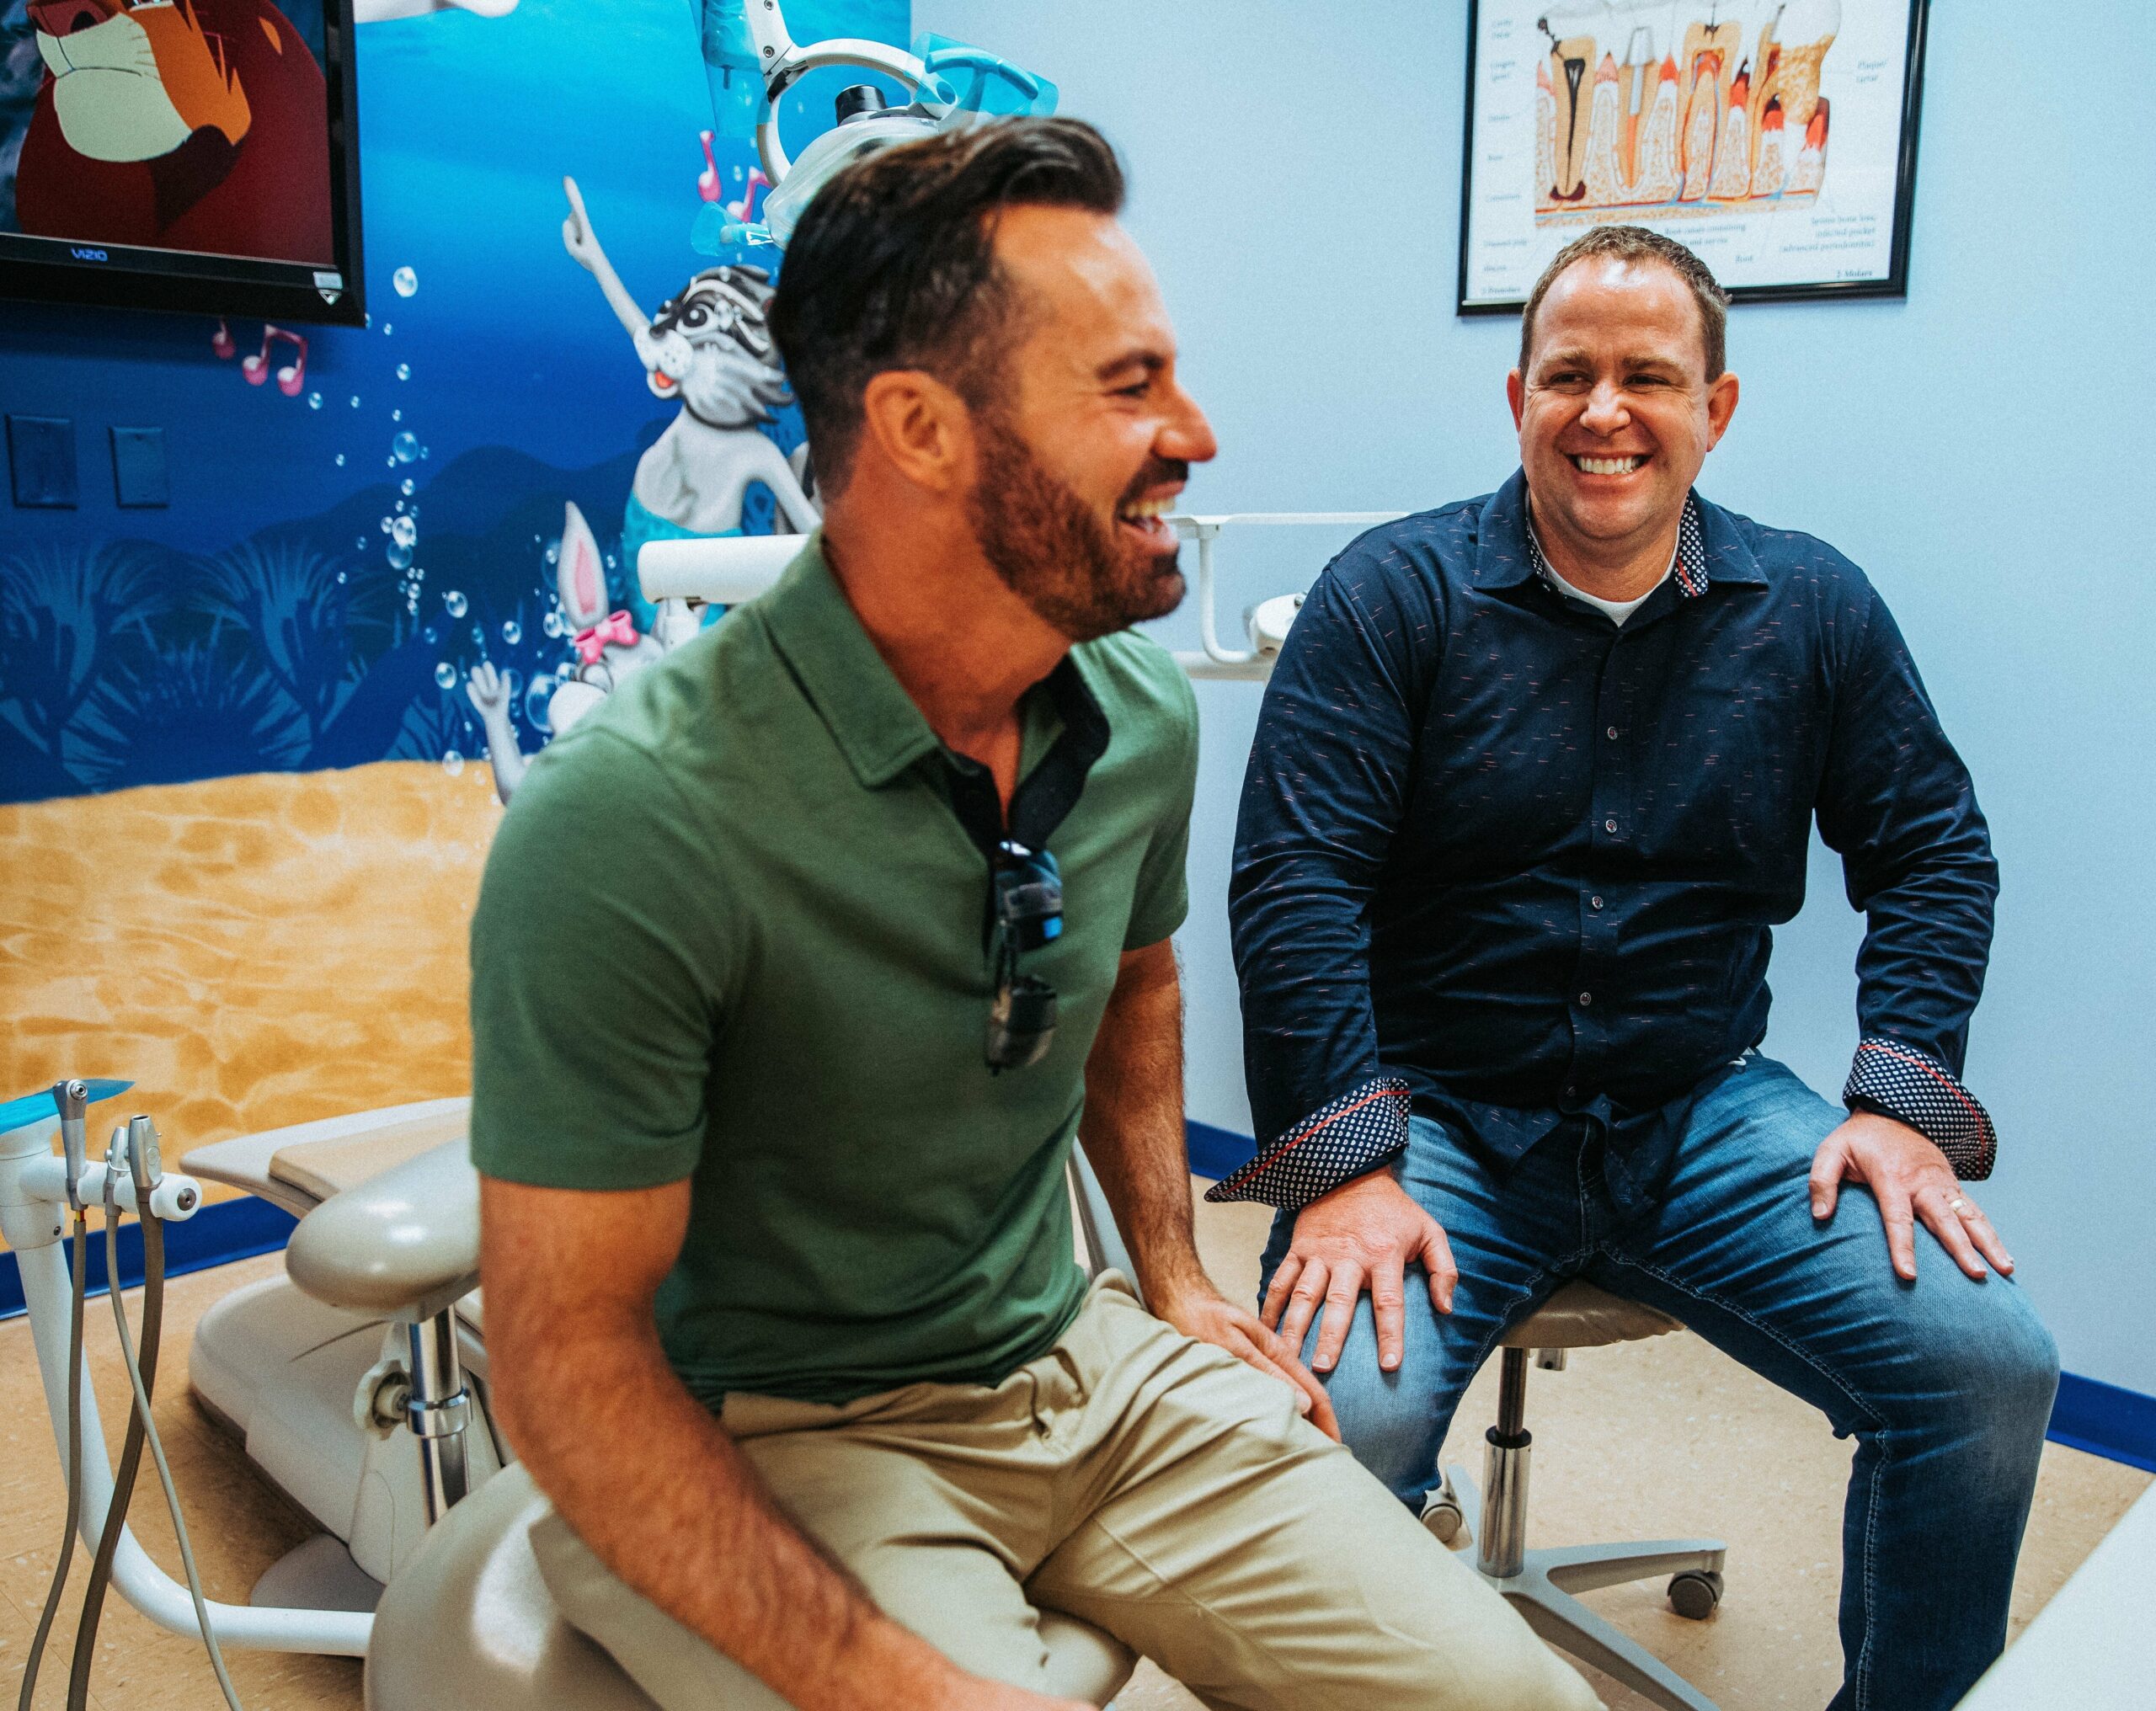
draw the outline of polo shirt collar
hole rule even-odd
[[[859,780],[866,788],[881,787],[941,744],[926,719],[874,647],[828,566],[819,530],[814,532],[775,586],[754,603],[755,610]]]
[[[1688,493],[1672,579],[1681,598],[1697,598],[1716,582],[1764,584],[1768,581],[1756,558],[1721,509],[1705,501],[1694,490]],[[1516,585],[1534,576],[1548,581],[1548,568],[1528,520],[1529,498],[1524,470],[1518,470],[1485,504],[1481,517],[1475,574],[1477,585],[1495,589]]]

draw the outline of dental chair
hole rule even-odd
[[[611,1656],[563,1618],[542,1578],[528,1533],[547,1503],[494,1431],[487,1404],[478,1260],[478,1175],[467,1160],[465,1100],[407,1106],[221,1143],[188,1154],[189,1174],[248,1188],[302,1215],[286,1253],[286,1276],[243,1287],[204,1315],[190,1353],[190,1378],[206,1410],[243,1436],[256,1464],[328,1529],[265,1574],[254,1602],[328,1600],[376,1611],[365,1676],[368,1711],[436,1711],[447,1704],[515,1711],[653,1711],[652,1703]],[[1136,1657],[1113,1637],[1059,1612],[1041,1612],[1050,1692],[1104,1706],[1130,1676]],[[1091,1169],[1074,1149],[1070,1192],[1089,1272],[1114,1266],[1134,1276]]]

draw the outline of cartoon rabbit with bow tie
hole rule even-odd
[[[605,577],[596,537],[574,502],[568,504],[556,568],[561,612],[571,626],[578,664],[553,691],[547,708],[548,727],[558,735],[587,714],[632,673],[654,662],[697,631],[696,618],[661,609],[660,634],[640,634],[626,609],[609,611]],[[466,690],[483,725],[498,796],[505,805],[521,780],[526,761],[520,750],[510,707],[510,684],[489,662],[473,668]]]

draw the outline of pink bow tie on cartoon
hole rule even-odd
[[[607,646],[611,644],[632,648],[639,639],[630,614],[625,610],[616,610],[596,625],[576,633],[573,642],[582,664],[600,662]]]

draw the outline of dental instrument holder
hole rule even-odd
[[[80,1079],[71,1079],[54,1085],[53,1098],[58,1112],[66,1173],[66,1190],[69,1208],[78,1214],[86,1208],[78,1185],[87,1162],[86,1134],[87,1085]]]
[[[56,1443],[64,1464],[67,1446],[71,1279],[61,1247],[65,1207],[103,1203],[109,1175],[115,1205],[133,1211],[146,1200],[167,1223],[191,1218],[202,1202],[199,1185],[184,1174],[158,1175],[147,1159],[142,1167],[155,1181],[146,1195],[138,1189],[131,1148],[129,1169],[112,1174],[103,1161],[71,1169],[71,1159],[51,1150],[56,1129],[67,1148],[64,1097],[56,1108],[40,1095],[41,1117],[15,1117],[20,1106],[1,1106],[12,1118],[0,1131],[0,1234],[15,1253]],[[208,1611],[221,1644],[287,1652],[365,1656],[373,1621],[366,1612],[232,1605],[211,1602]],[[123,1521],[112,1583],[125,1601],[158,1627],[191,1640],[200,1633],[189,1591],[152,1562]],[[95,1391],[86,1376],[75,1387],[84,1447],[79,1536],[93,1552],[103,1532],[114,1484]],[[87,1103],[125,1090],[126,1083],[91,1083]],[[87,1150],[76,1141],[77,1159]]]

